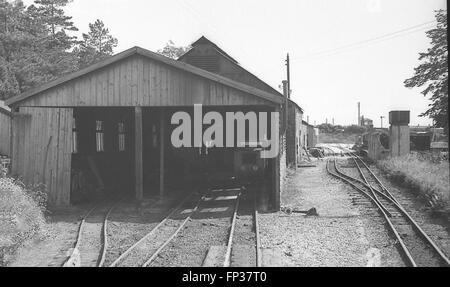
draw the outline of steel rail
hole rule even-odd
[[[101,248],[98,260],[97,261],[97,267],[101,267],[103,263],[107,248],[107,238],[106,229],[107,219],[114,207],[118,204],[120,200],[115,203],[112,203],[111,207],[108,210],[103,220],[102,226],[101,241]],[[77,236],[75,245],[71,254],[65,262],[64,261],[63,267],[67,267],[68,262],[72,259],[75,254],[76,250],[77,250],[81,253],[79,249],[79,245],[83,238],[82,236],[83,228],[85,224],[86,219],[90,216],[92,212],[105,202],[107,201],[105,200],[97,204],[88,211],[83,218],[80,223]]]
[[[384,210],[389,217],[393,216],[381,202],[375,192],[372,186],[369,182],[364,174],[361,169],[359,165],[354,157],[352,157],[352,159],[354,162],[356,166],[359,173],[363,179],[366,185],[369,189],[374,198],[378,203]]]
[[[225,257],[223,267],[229,267],[231,262],[231,256],[232,244],[234,232],[236,221],[237,214],[239,206],[240,198],[241,194],[240,192],[237,196],[234,210],[232,218],[231,223],[226,253],[225,252]]]
[[[78,250],[79,244],[80,246],[82,232],[84,224],[86,219],[102,202],[96,204],[85,214],[80,222],[78,229],[76,240],[72,251],[71,253],[65,261],[62,266],[63,267],[67,267],[68,262],[70,261],[75,254],[75,251]]]
[[[256,192],[254,195],[255,199],[254,200],[254,224],[255,234],[256,262],[256,267],[261,267],[262,265],[262,256],[260,246],[259,226],[258,214],[258,210]]]
[[[98,265],[98,267],[103,267],[105,259],[106,259],[106,255],[108,248],[107,228],[108,222],[108,218],[114,209],[123,199],[123,198],[119,200],[114,204],[111,207],[108,211],[104,219],[102,231],[102,239],[103,241],[101,255]]]
[[[390,192],[384,185],[381,181],[373,172],[364,161],[361,157],[354,153],[350,153],[350,155],[360,160],[360,161],[363,165],[368,171],[373,178],[374,178],[377,183],[381,188],[381,190],[385,192],[390,198],[398,203],[398,202],[395,198]]]
[[[334,166],[338,174],[350,180],[358,183],[369,189],[369,187],[366,183],[359,179],[348,175],[340,170],[339,169],[336,164],[336,161],[334,161]],[[391,198],[386,194],[379,190],[375,188],[373,188],[373,190],[385,199],[389,201],[392,201],[392,198]],[[394,203],[398,205],[396,202]]]
[[[419,234],[432,248],[439,256],[440,259],[445,262],[446,266],[450,266],[450,260],[444,253],[428,235],[419,225],[409,214],[398,202],[392,194],[388,189],[384,187],[387,194],[384,194],[378,191],[379,193],[383,195],[385,199],[394,205],[407,220],[414,228]],[[367,165],[364,165],[366,169],[373,173]],[[364,161],[358,157],[360,161]]]
[[[336,170],[337,173],[342,176],[347,178],[348,179],[356,182],[361,184],[362,185],[367,188],[369,188],[369,187],[366,183],[361,180],[357,178],[355,178],[346,174],[338,169],[336,165],[336,161],[334,161],[334,166]],[[372,189],[381,196],[386,197],[387,195],[379,190],[375,188]]]
[[[205,198],[205,196],[202,196],[198,201],[195,207],[191,212],[188,217],[186,217],[184,221],[182,223],[172,235],[156,250],[153,254],[142,266],[143,267],[148,267],[151,263],[166,246],[174,239],[179,232],[185,225],[190,219],[195,212],[197,211],[200,204]]]
[[[195,193],[195,191],[194,191],[183,199],[182,202],[171,210],[168,215],[153,228],[145,235],[139,240],[136,242],[117,258],[111,263],[109,267],[115,267],[132,251],[140,244],[156,232],[158,228],[164,224],[168,219],[170,217]],[[160,202],[160,200],[153,205],[154,206]]]
[[[385,213],[384,209],[380,206],[377,200],[376,200],[369,194],[345,177],[333,172],[329,169],[329,165],[330,161],[329,159],[326,164],[326,168],[328,173],[329,173],[335,177],[340,179],[347,183],[348,184],[368,197],[377,207],[380,213],[382,214],[391,230],[399,243],[401,247],[401,249],[404,255],[407,259],[409,263],[412,267],[417,267],[417,265],[405,244],[401,237],[386,213]],[[336,164],[336,160],[334,160],[335,165]]]

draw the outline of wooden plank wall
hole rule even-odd
[[[243,105],[247,104],[258,105],[273,105],[273,103],[230,87],[175,68],[165,64],[142,56],[136,55],[123,60],[43,92],[18,104],[22,106],[57,106],[62,107],[87,106],[184,106],[199,103],[206,105]]]
[[[42,183],[46,185],[49,197],[49,203],[52,205],[64,206],[70,204],[71,153],[72,149],[72,127],[73,111],[69,108],[49,108],[21,107],[19,114],[14,115],[13,124],[13,155],[12,159],[13,167],[13,173],[21,175],[25,183],[30,184],[35,184]]]
[[[11,144],[10,140],[11,122],[12,121],[11,117],[9,113],[0,111],[0,154],[5,155],[11,156],[10,153],[10,148]]]

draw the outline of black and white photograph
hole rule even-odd
[[[439,0],[88,0],[0,0],[0,267],[142,267],[148,275],[163,272],[167,286],[215,286],[247,284],[251,286],[276,286],[284,275],[273,273],[283,269],[297,278],[306,267],[408,267],[450,267],[450,224],[447,1]]]

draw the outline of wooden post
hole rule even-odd
[[[143,139],[142,116],[142,107],[135,107],[135,186],[136,200],[143,200]]]
[[[273,159],[274,182],[275,183],[274,190],[273,204],[274,204],[273,208],[277,211],[280,210],[280,203],[281,183],[280,170],[281,166],[280,161],[280,155],[279,155]]]
[[[279,151],[278,155],[274,158],[272,160],[273,184],[274,184],[273,190],[274,194],[274,196],[272,197],[273,201],[273,208],[277,211],[279,211],[280,207],[280,194],[282,190],[281,189],[281,170],[282,166],[280,162],[281,160],[281,155],[283,151],[283,143],[282,139],[283,137],[283,133],[285,136],[286,132],[281,129],[279,129],[279,133],[274,135],[274,131],[271,130],[271,136],[272,138],[276,136],[278,137],[279,141]],[[280,108],[275,108],[275,112],[280,112]],[[279,127],[281,124],[281,122],[279,122]]]
[[[164,154],[165,134],[164,129],[165,125],[164,120],[164,110],[165,109],[161,108],[160,115],[160,196],[163,197],[164,195]]]

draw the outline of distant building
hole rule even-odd
[[[303,121],[304,131],[304,139],[305,147],[308,148],[315,147],[318,141],[319,133],[319,129],[317,128],[305,121]]]
[[[373,120],[368,118],[366,118],[363,116],[361,116],[361,126],[367,127],[369,128],[373,128]]]

